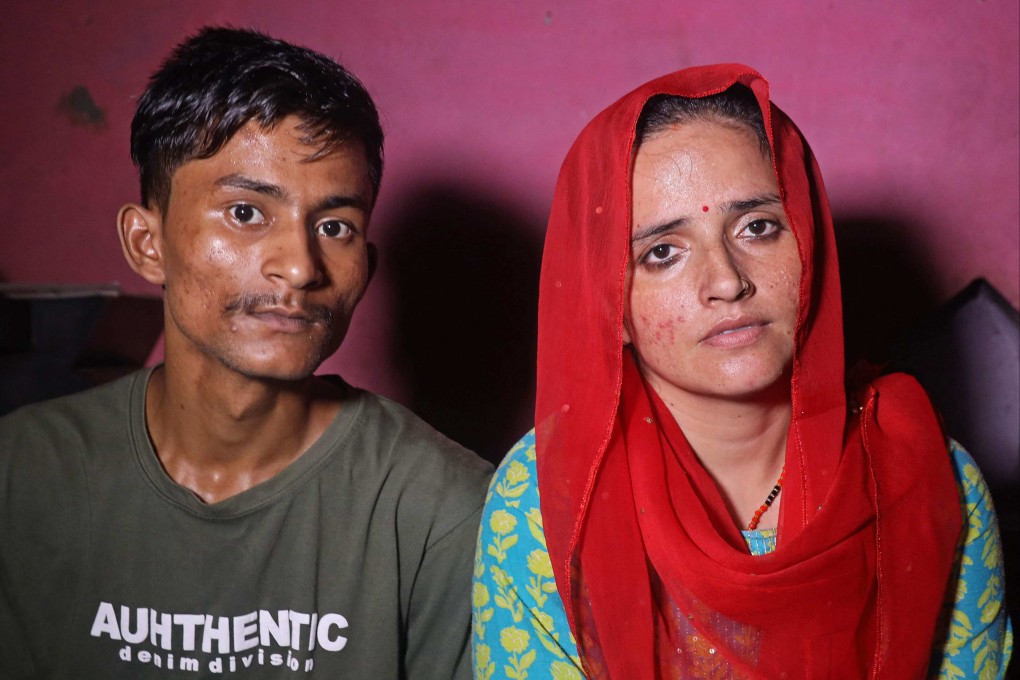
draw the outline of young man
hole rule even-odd
[[[381,177],[383,136],[371,97],[353,76],[324,56],[248,31],[207,28],[180,46],[154,76],[139,103],[132,127],[132,155],[141,172],[142,201],[122,208],[117,219],[124,254],[135,271],[165,292],[165,364],[87,393],[24,409],[0,421],[0,678],[172,678],[226,674],[242,678],[448,678],[468,676],[471,560],[490,467],[389,401],[312,372],[338,347],[373,271],[374,256],[366,232]]]

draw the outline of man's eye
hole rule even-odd
[[[236,221],[242,224],[262,224],[265,220],[263,214],[256,208],[249,204],[238,204],[230,208],[230,214]]]
[[[317,233],[328,238],[345,238],[352,233],[352,227],[347,223],[337,220],[328,220],[317,225]]]

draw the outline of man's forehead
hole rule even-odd
[[[174,181],[183,171],[188,175],[198,167],[215,168],[216,176],[210,180],[221,184],[220,178],[230,175],[257,175],[260,169],[268,171],[291,165],[329,167],[332,176],[346,184],[365,182],[367,188],[360,193],[371,195],[371,183],[370,170],[364,144],[355,135],[337,136],[314,136],[307,131],[299,118],[290,116],[275,123],[266,124],[251,119],[242,126],[213,154],[190,159],[181,165],[174,173]]]

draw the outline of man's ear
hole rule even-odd
[[[118,234],[125,258],[134,271],[152,284],[163,285],[165,278],[162,254],[162,243],[161,239],[163,223],[160,215],[138,204],[127,204],[120,209],[117,219]]]

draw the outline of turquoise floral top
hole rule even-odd
[[[545,540],[537,486],[535,441],[532,431],[508,453],[490,484],[477,546],[472,594],[474,675],[479,680],[492,678],[576,680],[583,678],[576,643],[571,635],[562,601],[557,592]],[[950,448],[966,519],[957,556],[959,575],[957,586],[947,594],[947,629],[938,636],[931,666],[933,679],[1003,678],[1012,648],[1012,631],[1004,607],[1002,551],[996,519],[987,487],[973,460],[955,441]],[[776,531],[771,529],[742,532],[752,554],[761,556],[776,549]]]

